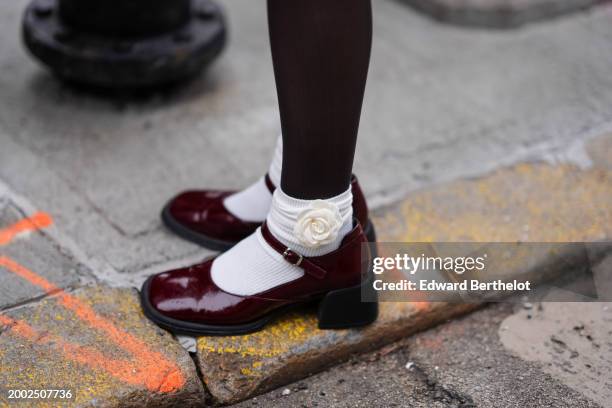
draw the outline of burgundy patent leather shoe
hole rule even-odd
[[[303,269],[305,273],[303,277],[252,296],[239,296],[228,293],[216,286],[211,277],[211,268],[214,258],[193,266],[166,272],[150,277],[141,289],[141,301],[145,314],[156,324],[175,333],[191,335],[234,335],[247,333],[258,330],[282,313],[299,306],[318,302],[318,326],[323,329],[336,329],[363,326],[376,320],[378,309],[377,302],[361,302],[362,290],[371,290],[370,294],[375,298],[372,287],[372,276],[370,271],[371,257],[366,249],[362,257],[362,243],[367,242],[359,222],[344,239],[340,247],[334,252],[318,257],[304,257],[296,253],[273,237],[264,223],[262,227],[262,235],[272,248],[281,254],[286,261]],[[366,274],[362,280],[362,270]]]
[[[196,190],[184,192],[172,199],[165,207],[162,212],[162,220],[167,227],[181,237],[210,249],[222,251],[229,249],[240,241],[253,233],[262,224],[255,222],[246,222],[232,215],[223,204],[223,200],[235,191]],[[368,210],[364,195],[355,176],[353,176],[351,182],[353,197],[353,214],[362,225],[369,242],[375,242],[376,238],[374,228],[368,217]],[[265,180],[267,186],[271,193],[276,189],[267,174]]]

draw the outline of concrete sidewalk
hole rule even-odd
[[[305,383],[320,394],[316,381],[324,381],[326,395],[311,395],[298,384],[288,386],[291,394],[279,396],[286,384],[474,309],[466,306],[384,303],[378,324],[364,330],[321,332],[310,314],[291,315],[255,335],[226,338],[181,339],[196,350],[190,355],[173,337],[148,322],[141,313],[134,290],[149,274],[198,261],[212,253],[174,237],[160,225],[159,210],[170,195],[189,187],[241,187],[265,171],[278,130],[278,117],[265,22],[265,7],[246,0],[222,0],[230,16],[232,43],[223,57],[196,83],[167,93],[117,99],[93,95],[60,85],[26,55],[18,40],[19,17],[26,0],[1,3],[0,10],[0,138],[0,384],[18,388],[73,387],[77,392],[74,406],[182,406],[239,402],[280,386],[279,390],[244,403],[326,405],[352,388],[364,389],[337,406],[357,406],[382,401],[403,406],[501,406],[505,394],[509,405],[598,406],[609,397],[609,376],[584,373],[567,376],[567,365],[546,366],[551,335],[577,350],[585,348],[556,332],[531,340],[537,348],[528,351],[512,333],[522,333],[526,327],[513,321],[499,325],[512,311],[498,307],[413,337],[415,372],[400,368],[406,355],[383,351],[379,363],[360,362],[335,369]],[[439,25],[415,13],[398,1],[375,1],[375,41],[356,163],[382,241],[605,241],[612,236],[612,103],[609,6],[512,31],[492,32]],[[609,343],[599,341],[598,363],[574,359],[604,373],[611,368]],[[469,371],[485,382],[488,365],[505,374],[487,387],[462,379]],[[487,336],[469,347],[451,333],[458,327]],[[416,347],[441,337],[452,358]],[[610,316],[593,312],[594,322],[584,324],[599,335]],[[523,394],[516,379],[520,370],[531,391]],[[387,372],[379,390],[370,376]],[[365,372],[366,380],[346,377],[353,371]],[[414,396],[394,390],[402,385],[415,390]],[[504,356],[485,361],[491,348]],[[573,382],[576,377],[589,386],[582,390]],[[472,350],[464,356],[451,352],[460,348]],[[9,402],[0,394],[0,407]],[[470,356],[482,356],[470,365]]]

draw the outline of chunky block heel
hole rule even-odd
[[[353,287],[341,289],[329,292],[320,302],[318,310],[318,327],[321,329],[339,329],[364,326],[369,324],[375,321],[378,315],[378,301],[362,302],[362,291],[369,291],[368,297],[376,301],[376,293],[373,289],[372,284],[372,279],[371,277],[363,283]]]

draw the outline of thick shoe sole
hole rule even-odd
[[[374,322],[378,315],[378,305],[377,301],[369,302],[361,302],[362,291],[372,290],[372,278],[359,285],[329,292],[319,300],[318,313],[319,329],[344,329],[364,326]],[[305,303],[297,303],[282,307],[258,319],[247,323],[236,325],[214,325],[178,320],[163,315],[152,306],[148,298],[149,288],[152,276],[144,284],[141,290],[140,297],[144,313],[149,319],[161,327],[175,334],[180,334],[192,336],[225,336],[246,334],[261,330],[265,326],[285,313],[294,309],[305,306]]]
[[[219,240],[194,231],[186,227],[180,223],[171,215],[169,205],[169,204],[162,210],[161,217],[163,222],[166,226],[168,228],[177,235],[182,238],[214,251],[226,251],[238,243]],[[375,243],[376,241],[376,233],[372,222],[368,219],[365,226],[363,226],[366,237],[368,242]],[[372,252],[376,251],[375,245],[373,245]],[[377,256],[373,252],[372,256]]]

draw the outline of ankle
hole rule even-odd
[[[335,250],[341,245],[342,239],[352,230],[352,193],[350,187],[344,192],[332,198],[321,200],[304,200],[290,197],[278,187],[273,194],[271,209],[266,221],[269,229],[273,236],[288,247],[304,256],[322,256]]]

